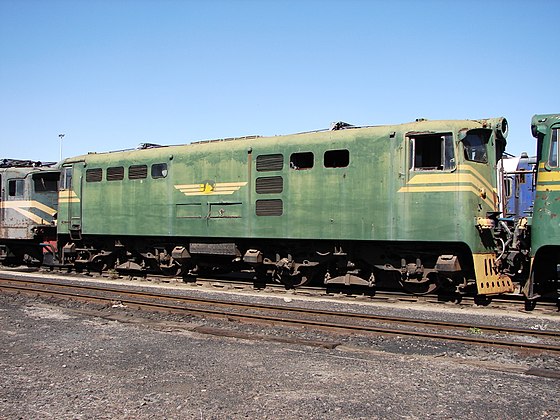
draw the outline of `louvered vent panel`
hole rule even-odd
[[[273,199],[269,200],[256,200],[256,216],[281,216],[283,213],[283,204],[282,200],[278,199]]]
[[[124,167],[111,167],[107,169],[107,181],[114,181],[123,180],[124,178]]]
[[[147,178],[147,165],[134,165],[129,167],[128,178],[131,179],[142,179]]]
[[[273,177],[261,177],[256,179],[256,192],[259,194],[264,194],[281,193],[283,190],[283,178],[279,176]]]
[[[283,154],[272,154],[270,155],[261,155],[257,156],[256,163],[256,168],[258,172],[267,171],[275,171],[283,169]]]
[[[97,168],[93,169],[87,169],[86,172],[86,182],[100,182],[102,179],[102,169],[100,168]]]

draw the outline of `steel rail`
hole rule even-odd
[[[255,290],[271,289],[277,292],[291,293],[298,295],[344,298],[359,298],[364,297],[373,302],[377,301],[390,302],[395,300],[400,301],[441,304],[450,303],[460,306],[469,306],[476,305],[480,306],[507,307],[514,305],[525,305],[523,298],[517,295],[485,296],[459,295],[444,295],[434,294],[416,295],[401,291],[389,289],[345,289],[336,285],[330,286],[303,286],[296,289],[286,289],[284,285],[273,283],[259,284],[252,280],[244,280],[228,278],[208,278],[200,277],[191,283],[182,281],[179,277],[171,277],[154,274],[135,275],[131,274],[130,279],[139,278],[155,283],[176,281],[179,287],[189,284],[195,284],[201,286],[211,285],[226,288],[238,289],[250,286]],[[550,300],[540,300],[529,312],[554,310],[556,313],[559,309],[560,301]],[[15,275],[25,275],[31,271],[21,270],[5,270],[0,267],[0,275],[7,273],[18,273]],[[70,279],[76,280],[83,278],[65,271],[62,275],[68,275]],[[97,276],[102,277],[101,273],[90,273],[94,279]],[[476,300],[481,298],[488,299],[486,303]],[[32,272],[37,273],[41,269],[37,269]]]
[[[365,333],[376,333],[454,341],[495,346],[503,346],[556,352],[560,352],[560,345],[532,343],[471,336],[443,334],[421,331],[414,331],[367,325],[360,325],[317,320],[288,318],[275,315],[266,315],[243,312],[239,313],[214,309],[185,307],[184,303],[194,303],[200,305],[214,305],[214,301],[222,306],[257,309],[281,312],[296,312],[325,316],[354,318],[360,314],[334,312],[330,311],[304,310],[267,305],[258,305],[240,304],[236,302],[215,301],[195,298],[147,293],[109,288],[87,287],[55,283],[30,281],[33,287],[13,285],[8,285],[4,282],[0,283],[0,289],[15,290],[21,292],[28,292],[98,301],[115,301],[132,306],[144,307],[159,311],[163,310],[198,315],[206,315],[229,319],[248,320],[278,324],[302,326],[303,325],[323,329],[333,329],[345,331],[353,331]],[[96,296],[80,294],[66,290],[53,290],[37,289],[37,284],[57,287],[61,289],[87,289],[91,291],[116,293],[121,296]],[[402,320],[411,321],[418,325],[440,326],[449,327],[446,323],[438,322],[434,324],[429,321],[398,318],[382,317],[382,321],[398,322]],[[516,333],[521,332],[525,334],[551,336],[558,338],[558,332],[525,330],[515,329]],[[142,299],[138,300],[139,296],[144,298],[174,300],[174,303],[150,302]],[[450,323],[463,328],[467,324]],[[375,320],[380,320],[378,316],[373,316]],[[469,325],[471,329],[477,326]],[[485,326],[478,326],[481,330]],[[370,319],[368,314],[365,319]],[[501,327],[499,331],[505,330]]]
[[[453,329],[465,329],[476,328],[486,331],[492,331],[497,333],[520,334],[542,337],[551,337],[556,338],[560,337],[560,331],[554,330],[535,330],[520,328],[489,325],[483,324],[475,325],[467,323],[400,317],[338,311],[331,311],[297,307],[289,307],[258,303],[248,303],[205,298],[198,298],[189,296],[173,295],[165,293],[157,293],[103,286],[87,285],[65,285],[54,281],[9,279],[9,281],[24,282],[29,282],[40,285],[46,285],[64,287],[70,287],[82,290],[122,293],[140,297],[179,300],[184,303],[190,303],[232,307],[253,310],[275,310],[295,314],[349,318],[367,321],[376,321],[403,324],[431,326]]]

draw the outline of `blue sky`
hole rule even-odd
[[[180,144],[198,140],[248,135],[275,135],[325,128],[339,119],[358,125],[400,124],[421,117],[431,119],[471,119],[504,116],[510,121],[509,152],[534,151],[535,144],[529,130],[532,114],[560,112],[559,98],[553,87],[560,68],[560,56],[554,51],[560,43],[560,1],[434,1],[351,1],[286,0],[282,1],[201,1],[98,1],[0,0],[0,158],[24,158],[55,161],[59,158],[59,134],[64,132],[63,153],[65,157],[96,151],[134,148],[140,143]]]

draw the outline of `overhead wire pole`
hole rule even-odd
[[[62,161],[62,147],[63,139],[65,135],[65,134],[62,133],[57,136],[60,138],[60,161]]]

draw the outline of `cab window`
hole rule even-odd
[[[33,180],[34,190],[36,193],[43,192],[56,192],[59,179],[59,174],[58,172],[34,174],[32,177]]]
[[[551,144],[549,157],[548,162],[550,166],[554,167],[558,167],[558,137],[560,129],[560,128],[556,128],[552,130],[551,135]]]
[[[453,136],[449,133],[444,134],[421,134],[409,136],[410,154],[410,169],[416,171],[441,170],[452,170],[456,167],[453,143]]]
[[[22,179],[16,179],[14,180],[9,180],[8,183],[8,195],[11,197],[23,196],[24,194],[24,180]]]
[[[163,178],[167,177],[168,173],[167,163],[161,163],[159,164],[153,164],[151,167],[151,175],[153,179]]]
[[[61,174],[60,181],[60,189],[63,190],[70,190],[72,187],[72,167],[67,167],[65,168],[64,168]]]
[[[481,163],[488,163],[487,145],[491,132],[487,130],[469,130],[466,134],[462,141],[463,145],[465,160]]]

